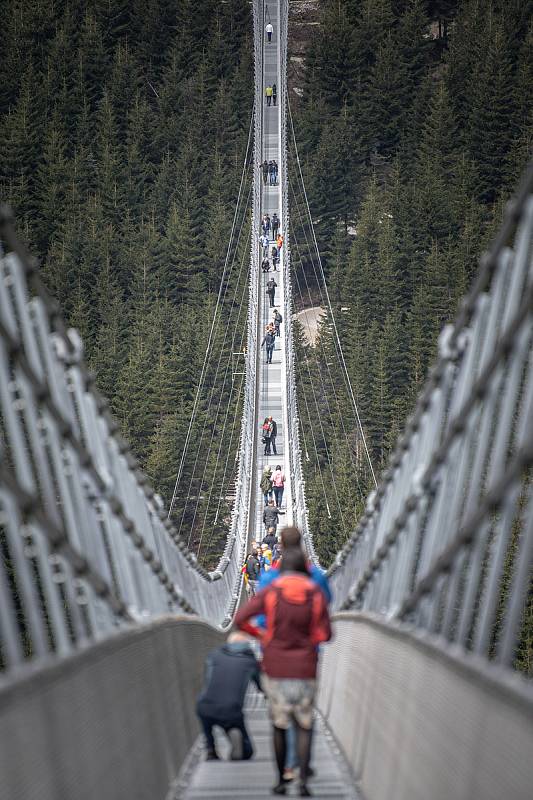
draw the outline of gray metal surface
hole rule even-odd
[[[277,782],[277,778],[271,740],[271,726],[265,701],[258,696],[247,711],[246,720],[255,751],[253,759],[247,762],[238,763],[226,761],[229,755],[229,744],[222,731],[217,739],[217,749],[223,760],[216,762],[201,761],[191,778],[186,789],[175,794],[176,800],[206,800],[216,798],[253,798],[257,800],[265,800],[272,797],[271,788]],[[311,764],[316,774],[308,783],[314,796],[323,800],[355,800],[359,797],[352,785],[351,775],[344,759],[321,719],[317,718],[314,728]],[[288,787],[287,796],[299,796],[297,779]]]
[[[271,276],[276,282],[275,306],[282,313],[281,336],[277,339],[271,365],[266,365],[266,352],[264,348],[259,354],[257,389],[257,430],[267,416],[272,415],[277,422],[278,430],[276,443],[277,455],[265,456],[264,449],[258,436],[256,459],[256,491],[255,526],[251,532],[259,541],[265,533],[262,517],[264,502],[259,487],[260,477],[265,466],[270,465],[273,471],[277,465],[281,466],[286,476],[286,481],[282,507],[284,511],[283,524],[293,524],[293,489],[295,478],[291,465],[290,455],[293,444],[290,437],[287,383],[287,353],[291,346],[290,322],[286,313],[290,291],[287,268],[288,234],[288,218],[282,190],[285,167],[282,133],[282,118],[284,90],[284,78],[281,71],[282,47],[287,45],[280,32],[280,5],[277,1],[266,4],[255,3],[254,13],[258,21],[256,28],[256,43],[260,47],[262,68],[258,76],[262,103],[259,161],[276,159],[280,170],[280,179],[276,186],[264,185],[260,178],[258,189],[261,205],[261,215],[277,213],[280,220],[280,232],[284,238],[278,270],[259,276],[259,305],[258,324],[262,341],[267,323],[272,322],[272,311],[266,291],[266,283]],[[267,107],[264,94],[265,87],[275,84],[278,90],[278,103],[274,106]],[[265,42],[264,29],[266,8],[274,30],[271,45]],[[256,239],[260,231],[259,226],[256,230]],[[273,243],[271,239],[269,250]]]
[[[280,72],[282,77],[280,91],[281,117],[280,121],[281,135],[281,200],[284,211],[285,233],[285,259],[284,264],[286,288],[284,299],[285,334],[287,343],[284,354],[286,375],[287,435],[289,445],[288,460],[292,484],[291,488],[294,523],[302,530],[304,544],[310,558],[316,563],[319,563],[314,550],[312,535],[309,529],[307,507],[305,495],[305,483],[301,462],[300,423],[297,400],[295,353],[293,343],[292,326],[294,310],[291,271],[290,230],[290,219],[288,197],[288,179],[287,158],[288,154],[287,139],[287,52],[289,5],[288,0],[280,0]]]
[[[377,491],[370,495],[362,521],[329,572],[337,608],[356,608],[403,620],[500,663],[512,666],[517,656],[524,612],[533,572],[533,487],[530,470],[533,458],[533,169],[532,165],[516,198],[509,205],[504,225],[490,253],[484,257],[479,276],[454,325],[444,329],[440,341],[440,357]]]
[[[83,363],[81,342],[75,331],[66,331],[55,306],[40,282],[33,263],[15,238],[9,213],[4,209],[0,218],[0,353],[0,566],[0,668],[3,676],[24,663],[55,653],[61,656],[80,646],[106,636],[124,626],[156,615],[193,610],[220,625],[230,621],[240,590],[239,566],[245,546],[250,488],[245,482],[234,511],[233,527],[218,568],[211,574],[200,568],[164,515],[161,503],[138,468]]]
[[[174,617],[126,631],[46,666],[20,680],[7,681],[0,689],[0,800],[163,800],[199,732],[194,705],[203,677],[203,662],[207,652],[222,643],[223,633],[192,617],[179,619]]]
[[[380,617],[349,612],[337,615],[334,624],[335,639],[324,651],[318,705],[332,729],[350,764],[364,797],[375,800],[529,800],[533,783],[533,695],[526,681],[504,669],[489,669],[485,661],[464,656],[457,650],[443,651],[429,635],[405,631]]]

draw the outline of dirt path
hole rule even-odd
[[[319,306],[301,310],[293,316],[298,320],[302,326],[304,336],[307,342],[313,346],[315,345],[319,323],[324,313],[325,313],[323,308]]]

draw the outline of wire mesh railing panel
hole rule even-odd
[[[83,362],[83,346],[76,332],[65,328],[58,309],[41,282],[35,264],[15,237],[10,210],[3,206],[0,218],[0,561],[0,669],[6,673],[21,663],[53,654],[62,655],[136,621],[170,612],[194,612],[222,627],[229,625],[240,596],[242,578],[240,570],[246,549],[253,489],[258,336],[259,255],[253,232],[259,227],[261,138],[263,4],[253,4],[255,91],[252,125],[254,169],[251,222],[252,228],[246,334],[246,373],[244,379],[238,463],[235,480],[235,496],[223,554],[212,573],[202,568],[165,512],[160,498],[153,492],[121,435]]]
[[[195,711],[195,702],[203,681],[203,665],[208,652],[225,641],[222,632],[193,617],[176,617],[153,621],[99,643],[79,657],[61,660],[43,671],[35,671],[21,683],[14,681],[0,687],[0,797],[12,800],[52,800],[75,797],[79,800],[129,800],[133,797],[160,798],[180,796],[180,770],[199,733],[199,724]]]
[[[472,668],[472,660],[455,652],[445,653],[426,637],[415,638],[384,620],[355,613],[342,613],[335,619],[335,639],[324,649],[317,705],[333,731],[356,776],[361,795],[376,800],[387,800],[391,797],[415,800],[449,800],[453,798],[480,798],[498,800],[503,797],[523,800],[531,794],[533,767],[530,755],[533,745],[533,695],[528,684],[515,675],[499,674],[493,669]]]
[[[296,369],[294,345],[293,322],[294,309],[292,287],[290,239],[290,220],[287,158],[288,154],[287,139],[287,53],[289,0],[280,0],[280,60],[281,156],[280,170],[281,190],[281,200],[284,230],[284,255],[285,283],[284,306],[285,334],[287,344],[284,354],[287,379],[288,438],[289,450],[289,469],[292,480],[293,514],[295,524],[300,528],[308,555],[313,561],[317,561],[309,528],[304,479],[301,460],[300,427],[296,386]]]
[[[241,480],[226,546],[217,569],[210,573],[200,568],[165,515],[161,503],[137,465],[83,363],[82,345],[75,331],[65,329],[57,308],[41,283],[34,264],[15,237],[9,210],[3,207],[0,222],[0,452],[0,668],[5,674],[27,661],[64,654],[141,619],[171,612],[195,611],[218,625],[228,624],[238,599],[241,584],[240,565],[246,542],[250,486],[245,476]],[[243,444],[242,476],[248,475],[251,445]],[[249,413],[243,417],[243,440],[254,436]],[[253,375],[246,391],[248,407],[253,403]],[[252,351],[258,344],[251,324],[248,347]]]
[[[463,303],[458,319],[441,334],[439,359],[376,492],[370,495],[365,513],[356,530],[330,570],[336,607],[377,612],[412,624],[508,666],[517,664],[531,632],[531,595],[533,568],[533,485],[531,479],[533,445],[533,171],[531,167],[516,198],[509,206],[501,231],[491,251],[484,257],[477,281]]]

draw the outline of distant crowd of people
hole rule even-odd
[[[271,264],[274,272],[278,271],[280,260],[280,253],[284,240],[280,230],[280,221],[276,212],[271,216],[267,213],[262,216],[261,223],[261,232],[259,240],[262,251],[261,269],[264,275],[270,272]],[[269,300],[269,305],[273,310],[273,320],[267,324],[261,346],[266,348],[266,364],[271,364],[276,338],[280,336],[280,326],[283,320],[282,315],[275,306],[276,289],[278,285],[274,277],[270,276],[267,280],[265,290]]]

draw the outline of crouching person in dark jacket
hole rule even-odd
[[[206,741],[208,760],[218,760],[212,728],[217,725],[223,729],[231,742],[231,760],[248,760],[253,754],[253,747],[245,726],[243,711],[243,703],[250,679],[261,689],[259,681],[259,665],[250,646],[249,637],[240,632],[231,633],[226,643],[209,654],[206,660],[206,668],[205,685],[197,701],[197,713],[202,725]]]

